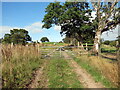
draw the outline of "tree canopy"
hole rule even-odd
[[[24,29],[12,29],[14,30],[10,30],[10,34],[5,34],[3,40],[4,43],[8,43],[19,44],[24,44],[24,45],[28,42],[26,41],[31,41],[31,37],[28,35],[28,31],[27,31]]]
[[[42,42],[49,42],[49,39],[47,37],[43,37],[39,40]]]
[[[47,6],[46,11],[46,15],[44,17],[43,21],[44,23],[43,28],[45,28],[49,29],[53,24],[56,25],[61,26],[61,30],[60,34],[63,35],[65,34],[67,37],[73,37],[77,39],[78,41],[82,42],[87,39],[90,38],[88,39],[92,38],[93,39],[95,35],[95,33],[94,33],[91,25],[92,23],[90,22],[91,14],[91,8],[90,10],[89,6],[87,2],[66,2],[62,4],[58,3],[60,2],[54,2],[56,3],[51,3]]]

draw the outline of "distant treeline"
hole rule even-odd
[[[115,40],[111,41],[107,40],[101,43],[103,44],[112,46],[116,46],[117,45],[117,41],[119,40]]]

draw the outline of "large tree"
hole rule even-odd
[[[46,11],[46,15],[44,17],[43,21],[44,23],[43,28],[47,28],[48,29],[54,25],[52,24],[56,25],[61,26],[61,30],[60,34],[63,35],[64,35],[65,33],[66,37],[71,37],[76,39],[80,42],[82,43],[84,41],[89,38],[93,39],[92,38],[96,35],[95,34],[93,31],[90,20],[91,15],[91,11],[89,7],[87,2],[67,2],[63,3],[55,2],[56,3],[51,3],[47,6]]]
[[[101,2],[101,0],[98,0],[98,2],[92,2],[93,7],[93,11],[96,12],[96,17],[93,21],[93,25],[91,26],[93,26],[95,31],[95,36],[94,43],[95,49],[94,47],[95,52],[99,54],[100,50],[100,42],[102,33],[106,31],[111,30],[115,28],[116,28],[116,27],[120,22],[120,13],[119,15],[120,8],[119,8],[115,5],[117,5],[117,0],[115,0],[111,2]]]
[[[28,42],[26,41],[31,41],[31,37],[28,35],[28,31],[27,31],[24,29],[12,29],[14,30],[10,30],[10,34],[5,34],[4,37],[3,42],[8,43],[19,44],[23,44],[24,45]]]

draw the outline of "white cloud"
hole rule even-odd
[[[11,30],[16,28],[19,29],[19,27],[15,27],[5,26],[0,26],[0,37],[1,39],[4,35],[5,34],[10,33],[10,29]]]
[[[54,29],[60,31],[61,30],[61,26],[56,26],[55,24]]]
[[[96,12],[94,11],[92,11],[91,16],[92,16],[91,20],[94,20],[96,17]]]
[[[9,33],[11,29],[15,28],[19,28],[18,27],[14,27],[6,26],[0,26],[0,33],[4,34],[5,33]]]
[[[42,27],[43,23],[39,22],[35,22],[37,23],[34,23],[29,26],[25,26],[25,29],[32,33],[35,33],[42,32]]]
[[[120,27],[119,24],[115,29],[104,32],[102,34],[101,38],[103,38],[105,40],[115,40],[116,38],[117,36],[118,38],[118,33],[119,35],[118,31]]]
[[[36,22],[32,24],[24,27],[18,27],[4,26],[0,26],[0,37],[3,37],[4,34],[9,33],[10,33],[10,30],[13,29],[21,29],[19,28],[25,29],[31,33],[38,33],[43,31],[42,27],[43,23],[39,22]]]

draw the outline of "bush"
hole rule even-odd
[[[104,41],[104,43],[105,45],[109,45],[110,43],[110,41],[106,40],[108,41]]]
[[[110,46],[116,46],[116,41],[111,41],[110,44]]]

